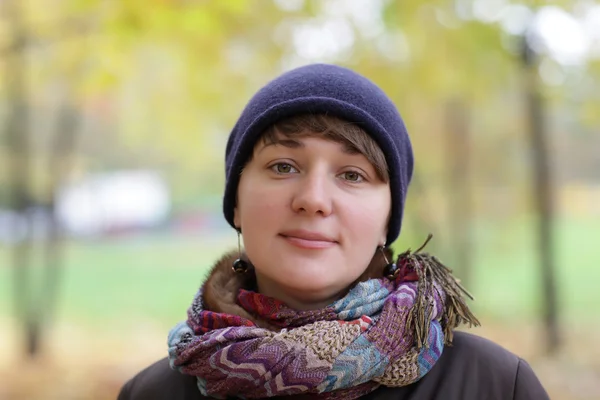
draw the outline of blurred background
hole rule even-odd
[[[600,399],[600,289],[600,3],[592,0],[273,0],[0,0],[0,399],[115,399],[121,385],[144,366],[166,355],[166,334],[173,325],[186,317],[186,310],[209,268],[223,252],[236,247],[236,235],[221,215],[225,145],[229,131],[251,95],[273,77],[293,67],[314,62],[330,62],[348,66],[374,80],[395,101],[409,128],[416,155],[416,169],[396,250],[419,247],[430,231],[435,237],[427,248],[452,267],[476,299],[472,304],[484,326],[470,331],[494,340],[528,360],[554,399]]]

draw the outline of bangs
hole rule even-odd
[[[279,121],[270,127],[262,134],[261,141],[266,145],[276,144],[285,138],[290,139],[312,137],[320,138],[341,144],[346,152],[353,154],[363,154],[373,166],[379,179],[386,183],[389,183],[389,171],[386,159],[381,149],[374,140],[361,128],[356,124],[335,117],[322,114],[301,114]]]

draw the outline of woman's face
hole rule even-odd
[[[384,244],[391,203],[390,185],[378,179],[375,169],[363,155],[350,151],[342,144],[315,137],[306,137],[291,139],[280,137],[276,144],[266,144],[261,141],[255,146],[252,159],[245,167],[239,182],[234,220],[236,226],[241,228],[246,252],[255,269],[259,292],[281,300],[296,309],[312,309],[324,307],[344,294],[347,289],[365,270],[379,246]]]

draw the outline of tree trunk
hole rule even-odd
[[[452,251],[452,268],[460,279],[465,287],[469,287],[472,281],[472,259],[473,249],[471,237],[472,210],[473,206],[470,167],[471,154],[467,110],[464,102],[458,99],[454,99],[446,102],[446,161],[448,174],[447,195],[449,210],[449,227],[451,231]]]
[[[70,92],[68,91],[60,112],[57,129],[49,161],[50,185],[48,189],[48,213],[50,217],[50,228],[45,245],[44,260],[45,264],[44,287],[42,294],[44,301],[44,317],[46,322],[50,322],[56,311],[60,286],[64,265],[64,245],[63,230],[57,217],[55,204],[56,194],[61,184],[65,180],[70,166],[69,162],[74,152],[78,121],[78,115],[71,103]]]
[[[539,81],[537,69],[537,58],[534,50],[530,47],[527,36],[523,37],[523,61],[525,68],[525,93],[529,124],[529,133],[533,164],[533,178],[535,191],[534,195],[536,207],[538,211],[538,248],[540,260],[540,267],[543,298],[543,317],[547,340],[546,348],[549,354],[557,351],[560,345],[560,337],[558,323],[558,307],[554,259],[554,231],[553,227],[554,217],[553,193],[550,156],[547,140],[548,136],[544,113],[544,105],[540,94]]]
[[[10,110],[7,123],[8,146],[10,155],[9,160],[11,200],[11,206],[13,210],[20,218],[28,220],[28,210],[30,206],[31,156],[28,124],[27,87],[25,52],[27,44],[27,38],[22,16],[22,2],[18,0],[13,0],[6,3],[8,19],[12,24],[13,42],[10,50],[7,55],[7,94]],[[31,294],[28,285],[28,278],[31,260],[31,244],[30,227],[28,222],[28,228],[23,238],[18,238],[12,250],[12,259],[15,313],[21,327],[25,333],[25,343],[27,355],[33,356],[37,354],[39,347],[37,329],[38,325],[31,302]],[[17,236],[20,230],[20,226],[14,226],[13,233]]]

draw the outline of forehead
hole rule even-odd
[[[277,130],[273,130],[262,135],[255,145],[255,150],[277,145],[293,149],[300,149],[306,147],[306,141],[309,139],[317,139],[316,144],[320,139],[324,144],[325,142],[341,144],[341,150],[345,153],[353,155],[358,154],[362,154],[360,150],[351,142],[340,135],[329,132],[317,132],[306,130],[300,132],[296,132],[292,134],[285,134]]]

